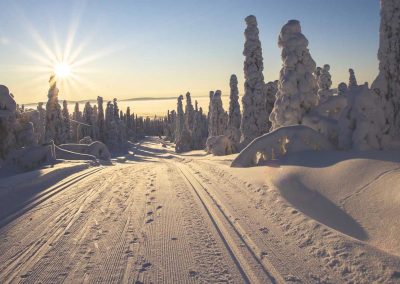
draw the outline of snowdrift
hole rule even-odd
[[[287,153],[292,153],[311,150],[330,150],[334,149],[333,145],[322,135],[311,128],[303,125],[293,125],[279,128],[269,133],[263,135],[253,140],[247,147],[243,149],[233,161],[231,165],[233,167],[246,167],[259,164],[262,161],[273,159],[279,156],[285,155]]]
[[[387,252],[400,255],[400,206],[400,153],[387,151],[361,152],[322,151],[317,153],[295,153],[285,157],[281,160],[282,166],[279,173],[270,175],[273,183],[279,190],[284,198],[296,208],[308,216],[342,233],[371,244]]]

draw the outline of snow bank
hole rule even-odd
[[[233,167],[246,167],[259,164],[259,162],[275,158],[282,155],[289,153],[311,150],[333,149],[333,146],[323,135],[308,127],[303,125],[294,125],[292,126],[282,127],[272,132],[263,135],[255,139],[244,149],[240,153],[233,161],[231,165]]]
[[[90,156],[86,156],[87,158],[92,157],[99,158],[97,159],[108,161],[111,159],[111,155],[107,147],[104,143],[97,141],[96,141],[89,144],[65,144],[59,145],[59,149],[65,150],[69,152],[75,152],[75,153],[88,155]],[[62,155],[67,155],[67,153],[66,152],[58,151]],[[59,157],[57,154],[58,152],[56,152],[56,155],[58,159]],[[69,158],[65,158],[63,159],[67,159]]]

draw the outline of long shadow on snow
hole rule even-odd
[[[17,188],[12,188],[6,192],[0,191],[0,229],[1,229],[28,211],[24,211],[24,208],[28,207],[31,203],[35,201],[37,196],[47,189],[54,185],[65,178],[75,173],[82,171],[82,168],[76,167],[72,167],[69,169],[64,169],[56,170],[47,174],[45,179],[41,174],[40,170],[19,174],[20,179],[26,181]]]
[[[302,152],[296,153],[291,153],[278,159],[281,165],[289,165],[310,167],[314,168],[318,168],[327,167],[338,163],[346,160],[357,159],[365,159],[372,160],[393,162],[400,163],[400,151],[306,151]]]
[[[360,240],[368,240],[368,235],[358,222],[336,205],[318,192],[310,190],[294,177],[292,178],[281,181],[278,187],[283,197],[297,209],[306,215],[323,224],[345,234]]]

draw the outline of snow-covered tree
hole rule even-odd
[[[214,95],[214,91],[210,91],[209,94],[209,103],[208,108],[207,119],[209,123],[209,119],[211,112],[212,104],[212,100]]]
[[[43,107],[43,103],[41,102],[39,102],[37,108],[37,110],[39,114],[39,123],[35,129],[35,131],[37,134],[38,143],[41,144],[45,142],[45,134],[46,116],[46,111]]]
[[[55,144],[62,144],[66,142],[64,135],[63,120],[62,112],[61,107],[58,101],[58,95],[59,91],[56,84],[56,79],[54,75],[50,77],[49,83],[50,87],[48,93],[48,101],[46,105],[46,121],[45,140],[48,141],[53,140]]]
[[[193,128],[192,133],[192,149],[195,150],[204,149],[206,141],[208,135],[207,122],[207,118],[203,113],[203,111],[201,107],[196,111],[195,112],[195,116]]]
[[[63,108],[62,112],[63,118],[63,125],[64,129],[65,141],[67,142],[71,140],[71,127],[70,118],[67,101],[65,99],[63,102]]]
[[[280,72],[278,91],[276,97],[276,101],[272,112],[270,118],[272,125],[272,130],[276,129],[283,126],[302,124],[303,117],[318,103],[317,88],[316,80],[313,73],[316,68],[316,64],[312,58],[308,49],[308,41],[301,31],[300,21],[295,20],[291,20],[284,25],[279,36],[278,45],[282,50],[281,54],[283,66]]]
[[[379,74],[373,83],[371,88],[375,94],[379,96],[381,99],[385,115],[386,125],[382,130],[388,141],[395,139],[400,141],[400,47],[400,1],[396,0],[381,0],[380,42],[378,54],[379,64]]]
[[[330,72],[330,66],[326,63],[322,68],[320,67],[317,68],[317,80],[318,90],[319,104],[324,103],[330,97],[334,94],[334,90],[331,89],[332,83]]]
[[[241,119],[241,114],[239,100],[238,82],[237,77],[234,73],[230,78],[230,98],[229,105],[228,124],[226,134],[233,144],[237,145],[240,141],[241,135],[240,129]]]
[[[242,114],[241,131],[242,135],[241,140],[242,145],[245,146],[255,138],[267,132],[268,130],[268,116],[266,108],[266,100],[264,92],[263,61],[261,43],[259,39],[259,31],[257,25],[257,21],[255,16],[251,15],[245,18],[247,26],[244,33],[245,37],[245,41],[243,55],[245,56],[244,67],[244,75],[245,79],[244,88],[244,94],[242,99],[243,115]]]
[[[211,103],[211,112],[209,115],[208,133],[209,137],[223,135],[226,129],[227,125],[227,116],[223,108],[221,97],[221,92],[222,91],[218,90],[214,93]]]
[[[358,86],[354,70],[350,68],[349,71],[349,79],[348,88],[350,88],[350,89]]]
[[[0,85],[0,138],[1,136],[0,143],[0,160],[5,158],[10,151],[10,150],[14,148],[16,143],[15,129],[16,125],[16,114],[17,106],[12,94],[10,93],[8,88],[4,85]]]
[[[185,115],[185,123],[186,123],[189,130],[191,130],[193,129],[194,117],[194,110],[191,99],[191,96],[189,92],[187,92],[186,94],[186,98]]]
[[[269,117],[272,112],[275,102],[276,98],[276,94],[278,90],[278,80],[274,80],[276,81],[271,81],[265,84],[264,89],[264,91],[266,99],[266,108],[268,116],[268,129],[272,128],[271,127],[271,122],[269,121]]]
[[[99,96],[97,98],[97,124],[99,135],[99,140],[103,142],[105,141],[105,121],[103,103],[103,98]]]
[[[190,132],[189,131],[185,122],[185,119],[183,109],[183,102],[182,104],[183,97],[181,94],[178,98],[177,103],[177,117],[176,121],[175,140],[175,145],[176,143],[175,150],[177,152],[185,152],[190,150],[191,142]]]
[[[338,88],[338,95],[343,95],[347,92],[348,88],[346,83],[342,82],[340,83],[339,84],[337,90]]]

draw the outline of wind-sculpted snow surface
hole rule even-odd
[[[400,140],[400,47],[399,49],[400,43],[400,1],[396,0],[381,0],[381,12],[380,35],[380,42],[378,54],[379,64],[379,74],[373,83],[371,89],[381,98],[383,105],[386,121],[386,125],[383,130],[385,135],[389,135],[388,141],[395,139]]]
[[[244,88],[244,95],[242,99],[243,115],[242,113],[241,131],[242,133],[241,142],[244,147],[255,138],[267,132],[268,130],[268,115],[266,108],[266,100],[264,91],[263,61],[261,43],[259,39],[259,32],[255,16],[251,15],[245,18],[247,26],[245,33],[245,41],[243,55],[245,56],[244,67],[244,75],[245,79]]]
[[[324,136],[311,128],[303,125],[292,125],[294,126],[281,127],[267,134],[265,134],[255,139],[245,148],[238,155],[233,161],[231,165],[233,167],[248,167],[254,165],[258,165],[260,162],[272,159],[287,154],[304,151],[315,150],[331,150],[335,148]]]
[[[296,20],[290,20],[282,29],[278,41],[278,45],[282,50],[281,54],[283,66],[280,72],[279,85],[274,108],[270,116],[270,120],[272,123],[272,130],[285,126],[298,124],[302,124],[303,117],[318,103],[317,88],[316,80],[313,74],[316,68],[316,64],[312,58],[308,49],[308,41],[302,33],[301,30],[300,22]]]

